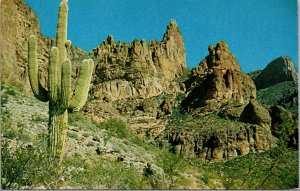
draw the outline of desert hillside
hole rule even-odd
[[[69,41],[60,44],[62,34],[55,40],[41,34],[39,20],[29,6],[22,0],[1,0],[1,49],[0,53],[1,63],[1,181],[2,189],[289,189],[298,187],[298,78],[292,60],[287,56],[282,56],[271,61],[266,67],[248,74],[244,73],[229,44],[221,40],[216,44],[207,45],[207,57],[200,58],[199,66],[190,69],[187,65],[184,38],[176,21],[171,19],[160,40],[133,39],[131,43],[115,41],[113,35],[108,35],[105,40],[90,52],[86,52]],[[60,122],[66,120],[67,127],[56,134],[54,122],[57,113],[63,113]],[[59,162],[51,159],[54,151],[59,153]],[[61,10],[67,9],[67,1],[62,0]],[[58,62],[62,63],[61,70],[54,67]],[[34,60],[38,67],[32,70]],[[58,147],[58,151],[49,150],[49,144],[52,149]],[[37,47],[36,55],[32,50]],[[63,56],[68,59],[60,61]],[[62,139],[63,145],[59,145]]]

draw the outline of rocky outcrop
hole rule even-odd
[[[99,82],[104,81],[123,78],[121,79],[132,80],[147,75],[162,77],[169,79],[173,79],[180,76],[186,68],[186,57],[183,39],[175,20],[171,20],[163,37],[162,41],[151,40],[149,44],[143,39],[140,41],[136,39],[130,44],[121,42],[115,42],[113,36],[109,35],[103,42],[101,45],[92,50],[97,62],[96,76]]]
[[[230,159],[237,156],[252,153],[265,151],[275,146],[271,130],[271,118],[269,114],[269,111],[256,101],[251,99],[246,106],[229,104],[229,110],[225,112],[221,109],[218,116],[217,113],[212,113],[204,115],[192,116],[185,116],[184,119],[179,119],[167,125],[165,132],[165,134],[169,144],[173,147],[173,151],[186,157],[197,158],[201,160],[210,160],[217,161]]]
[[[49,55],[49,51],[52,46],[55,46],[55,40],[44,36],[40,32],[40,24],[38,19],[34,12],[21,0],[2,0],[0,8],[1,20],[1,32],[0,36],[1,46],[0,56],[1,72],[1,81],[5,83],[18,86],[25,90],[30,90],[30,88],[27,71],[28,53],[28,40],[30,35],[35,35],[38,40],[38,61],[40,68],[40,78],[43,85],[45,85],[47,81],[47,67]],[[75,46],[71,46],[68,55],[74,65],[79,64],[79,58],[83,58],[87,56],[87,53]],[[76,71],[74,66],[74,76]]]
[[[161,42],[153,40],[148,44],[144,39],[140,41],[136,39],[130,44],[121,42],[116,43],[111,35],[108,36],[101,45],[92,50],[95,57],[96,66],[94,80],[94,85],[92,93],[96,96],[106,94],[112,101],[116,100],[135,97],[150,97],[162,94],[166,89],[172,85],[171,81],[177,78],[182,74],[186,67],[186,57],[183,39],[175,20],[171,20]]]
[[[255,100],[251,100],[244,109],[240,117],[240,119],[242,122],[254,124],[261,125],[267,124],[265,125],[269,126],[271,125],[271,118],[267,109],[266,109],[260,104],[256,101]]]
[[[189,112],[181,119],[170,120],[165,131],[166,137],[174,152],[187,157],[197,158],[201,160],[218,160],[229,159],[240,155],[244,155],[249,153],[266,151],[275,145],[273,139],[271,131],[271,118],[267,109],[255,100],[256,96],[256,89],[254,83],[249,75],[244,74],[234,56],[230,51],[226,43],[222,41],[215,46],[211,45],[208,47],[209,55],[200,63],[198,67],[192,70],[190,77],[185,83],[187,90],[187,97],[183,101],[181,105],[184,109],[180,112]]]
[[[267,87],[272,86],[281,82],[288,81],[292,81],[296,83],[297,83],[297,73],[295,70],[294,65],[292,61],[289,57],[285,56],[284,56],[277,58],[268,64],[268,65],[255,79],[255,83],[257,90],[262,89]]]
[[[105,104],[109,108],[118,108],[108,115],[122,117],[126,116],[126,120],[132,129],[139,134],[159,134],[163,129],[167,121],[166,116],[171,115],[172,111],[172,104],[165,100],[165,95],[172,95],[174,98],[180,90],[180,84],[176,81],[186,68],[186,57],[183,38],[175,20],[171,20],[161,41],[152,40],[148,44],[144,39],[140,40],[135,39],[131,44],[120,42],[116,42],[111,34],[97,47],[90,53],[94,55],[95,67],[95,73],[93,79],[93,85],[90,92],[90,99],[85,108],[86,112],[92,115],[101,118],[107,117],[104,113],[108,114],[107,108],[102,108]],[[152,103],[150,108],[147,102]]]
[[[187,99],[183,102],[183,106],[187,108],[195,108],[202,107],[206,105],[215,107],[219,108],[221,103],[229,100],[233,100],[243,104],[247,103],[251,99],[256,97],[256,91],[255,86],[253,82],[249,76],[244,74],[241,70],[240,66],[236,60],[234,55],[230,51],[227,44],[221,40],[215,47],[211,44],[208,48],[209,54],[204,60],[203,59],[197,68],[192,70],[191,78],[186,82],[187,89],[188,93]]]
[[[275,137],[284,139],[285,138],[288,143],[288,146],[293,147],[298,147],[298,123],[297,116],[294,115],[290,112],[282,107],[278,105],[277,105],[270,107],[269,111],[272,119],[272,122],[271,127],[272,133]]]
[[[1,81],[6,82],[15,83],[15,85],[23,85],[23,81],[27,78],[27,70],[26,66],[27,58],[27,44],[30,34],[33,34],[39,36],[38,44],[41,48],[38,59],[39,62],[46,60],[47,55],[46,50],[53,42],[50,38],[47,42],[45,38],[43,39],[45,42],[43,42],[40,34],[40,28],[38,19],[32,10],[21,0],[3,0],[0,7],[1,11],[0,13],[1,15],[1,52],[0,54],[1,58],[1,62],[2,70]]]
[[[196,158],[202,160],[210,160],[214,161],[225,160],[250,153],[266,151],[274,146],[270,127],[266,125],[260,125],[227,120],[213,116],[215,114],[211,114],[207,116],[194,117],[189,120],[185,120],[176,122],[176,125],[169,125],[165,133],[169,143],[172,147],[174,152],[180,154],[185,157],[192,158]]]

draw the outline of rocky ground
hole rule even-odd
[[[126,166],[134,168],[141,175],[148,162],[157,173],[157,177],[165,176],[163,168],[158,162],[161,152],[157,147],[151,145],[151,140],[143,140],[126,129],[113,129],[119,127],[127,128],[121,120],[110,121],[100,124],[87,118],[78,112],[77,114],[70,114],[69,118],[70,124],[68,130],[68,138],[65,157],[70,158],[80,155],[85,160],[92,162],[102,159],[110,161],[118,161]],[[48,107],[46,103],[38,102],[33,97],[27,96],[12,87],[3,86],[1,91],[2,105],[2,126],[3,124],[2,135],[3,139],[9,141],[12,147],[19,145],[31,146],[35,147],[36,139],[42,135],[47,134],[48,112]],[[185,179],[190,183],[185,185],[176,185],[175,188],[190,189],[207,189],[211,187],[198,180],[202,173],[189,167],[180,173],[180,177]],[[83,188],[87,185],[80,185],[83,187],[74,187],[70,182],[66,182],[61,188]],[[219,180],[215,180],[215,183],[210,183],[217,188],[223,188]],[[102,185],[104,189],[108,187]]]

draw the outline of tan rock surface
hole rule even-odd
[[[216,108],[220,102],[226,100],[234,100],[242,104],[246,103],[252,98],[256,98],[256,91],[255,86],[253,82],[249,76],[244,74],[241,70],[240,66],[236,60],[234,55],[230,51],[227,44],[221,40],[215,47],[211,44],[208,48],[209,54],[204,60],[203,59],[197,68],[192,70],[192,76],[189,82],[188,93],[189,94],[184,104],[184,105],[188,107],[195,108],[206,105],[208,100],[214,100],[215,104]]]
[[[1,16],[0,22],[1,26],[0,42],[1,42],[0,60],[1,68],[1,81],[9,84],[18,86],[29,92],[30,88],[27,71],[28,53],[28,40],[30,35],[36,35],[38,40],[38,60],[40,72],[40,76],[42,84],[45,85],[47,81],[47,67],[49,55],[49,51],[52,46],[55,46],[55,40],[44,36],[40,31],[40,24],[38,19],[34,12],[22,0],[1,0],[0,12]],[[86,52],[72,45],[68,53],[71,60],[74,65],[74,72],[73,76],[75,75],[76,67],[87,54]]]

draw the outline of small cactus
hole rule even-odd
[[[66,139],[66,135],[68,124],[68,111],[78,111],[83,107],[87,99],[91,79],[94,65],[93,60],[83,60],[81,65],[79,74],[74,92],[72,91],[71,82],[71,73],[72,69],[71,62],[67,57],[67,50],[71,45],[71,41],[67,40],[67,28],[68,6],[67,0],[61,0],[59,11],[56,38],[56,47],[51,47],[48,69],[48,78],[47,89],[43,87],[39,81],[38,73],[37,50],[37,40],[35,36],[31,34],[28,45],[28,63],[29,79],[33,93],[38,100],[45,102],[49,102],[49,139],[48,144],[50,153],[53,157],[57,157],[61,161],[63,158]]]

